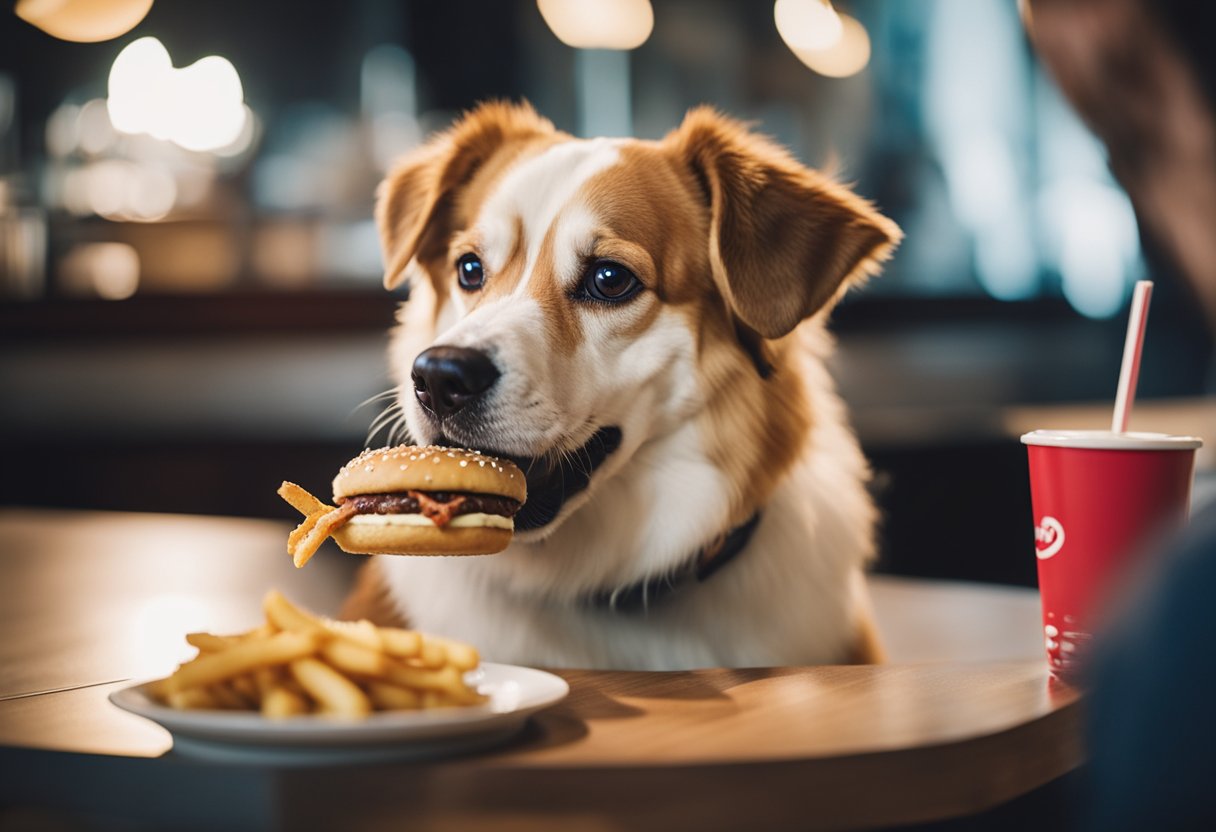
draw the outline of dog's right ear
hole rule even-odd
[[[397,163],[378,188],[375,215],[380,234],[386,268],[384,282],[386,288],[393,289],[403,281],[408,263],[416,258],[421,262],[446,257],[448,240],[468,222],[460,198],[462,190],[491,158],[508,144],[550,136],[556,132],[551,122],[538,115],[530,105],[493,102],[480,105],[466,114],[450,129],[432,139]]]
[[[897,226],[856,195],[796,161],[787,151],[708,107],[692,109],[682,124],[663,141],[695,176],[710,214],[710,262],[714,281],[749,341],[753,333],[767,340],[787,335],[803,320],[831,303],[850,284],[877,271],[902,236]]]

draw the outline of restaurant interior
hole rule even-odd
[[[709,104],[787,147],[796,159],[849,186],[902,228],[904,239],[880,274],[844,296],[828,321],[838,345],[829,365],[873,474],[867,486],[880,511],[875,575],[1033,596],[1038,579],[1027,450],[1018,437],[1037,428],[1106,429],[1119,378],[1134,285],[1153,280],[1132,429],[1201,437],[1190,513],[1216,502],[1216,315],[1151,200],[1126,185],[1103,132],[1049,52],[1051,40],[1085,39],[1099,3],[1088,0],[406,0],[210,0],[21,0],[0,5],[0,345],[0,507],[11,516],[77,517],[112,512],[271,521],[286,530],[300,519],[275,493],[284,477],[325,491],[336,470],[360,451],[402,441],[392,431],[388,335],[409,286],[388,290],[374,211],[377,187],[394,163],[483,100],[527,101],[569,135],[663,138],[694,105]],[[996,801],[873,821],[902,828],[1083,828],[1076,771],[1040,780]],[[53,797],[24,800],[0,794],[0,829],[164,828],[182,820],[163,813],[124,819],[112,805],[77,803],[64,815]],[[660,813],[634,825],[571,806],[556,826],[530,825],[534,808],[498,796],[486,828],[684,828]],[[1156,3],[1171,49],[1212,78],[1212,59],[1195,40],[1215,22],[1206,4]],[[302,824],[319,786],[299,772],[285,790],[304,799],[287,821],[202,815],[235,828]],[[819,828],[810,807],[807,824],[764,814],[754,828]],[[1117,0],[1102,14],[1147,14],[1138,0]],[[464,829],[462,816],[436,817],[425,829]],[[199,777],[231,787],[220,771],[203,766]],[[353,568],[331,569],[334,582],[352,582]],[[869,827],[836,815],[825,826]],[[367,782],[388,787],[392,779],[375,770]]]
[[[397,300],[381,287],[382,267],[372,214],[375,185],[393,161],[479,100],[528,99],[560,128],[578,135],[663,136],[689,107],[705,102],[757,125],[813,166],[830,167],[899,224],[907,238],[881,276],[846,298],[831,324],[841,344],[836,377],[874,467],[885,518],[881,568],[901,573],[1032,584],[1028,493],[1021,448],[1009,438],[1040,416],[1034,408],[1101,403],[1114,395],[1129,287],[1151,267],[1130,203],[1106,169],[1103,148],[1068,107],[1030,48],[1014,4],[1005,2],[855,2],[847,8],[862,25],[856,71],[844,78],[816,73],[785,43],[764,3],[662,2],[650,37],[630,52],[576,51],[556,38],[532,3],[402,3],[369,1],[350,4],[217,3],[206,16],[185,3],[155,3],[132,36],[93,44],[59,41],[11,16],[5,22],[2,134],[5,263],[0,441],[9,464],[28,473],[0,484],[5,503],[282,517],[274,488],[287,460],[309,481],[321,480],[356,449],[384,440],[370,430],[380,409],[364,402],[390,387],[383,353]],[[159,39],[125,54],[133,77],[159,52],[180,67],[217,54],[231,70],[236,104],[224,133],[163,139],[140,128],[122,133],[108,116],[118,56],[138,35]],[[1155,262],[1156,294],[1139,395],[1146,400],[1202,397],[1212,385],[1212,337],[1184,283]],[[53,475],[50,459],[80,462],[70,483]],[[970,547],[971,531],[987,540],[981,556]]]

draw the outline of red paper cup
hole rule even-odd
[[[1195,437],[1148,433],[1114,433],[1107,431],[1035,431],[1020,437],[1028,447],[1031,493],[1046,650],[1050,668],[1057,676],[1074,677],[1101,612],[1099,607],[1110,591],[1154,548],[1153,544],[1187,520],[1196,449],[1203,443]]]

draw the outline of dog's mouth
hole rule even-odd
[[[515,531],[527,531],[545,527],[557,517],[566,501],[586,489],[594,473],[621,444],[622,433],[619,427],[605,427],[597,430],[590,440],[577,450],[533,457],[521,457],[497,451],[491,448],[479,448],[480,452],[511,460],[525,473],[527,484],[527,500],[514,517]],[[440,436],[435,442],[442,445],[453,444],[447,436]]]

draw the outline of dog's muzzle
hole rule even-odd
[[[489,394],[501,374],[491,357],[480,350],[454,346],[434,346],[420,353],[413,364],[412,375],[415,398],[431,418],[436,434],[431,441],[441,445],[477,444],[482,452],[512,460],[524,473],[527,480],[528,499],[515,518],[516,531],[527,531],[543,527],[554,521],[568,499],[587,489],[593,474],[622,444],[622,431],[616,426],[600,427],[580,448],[553,453],[543,450],[536,456],[519,456],[494,447],[494,439],[479,442],[468,434],[481,432],[467,423],[476,422],[483,413],[474,405],[489,400]]]

